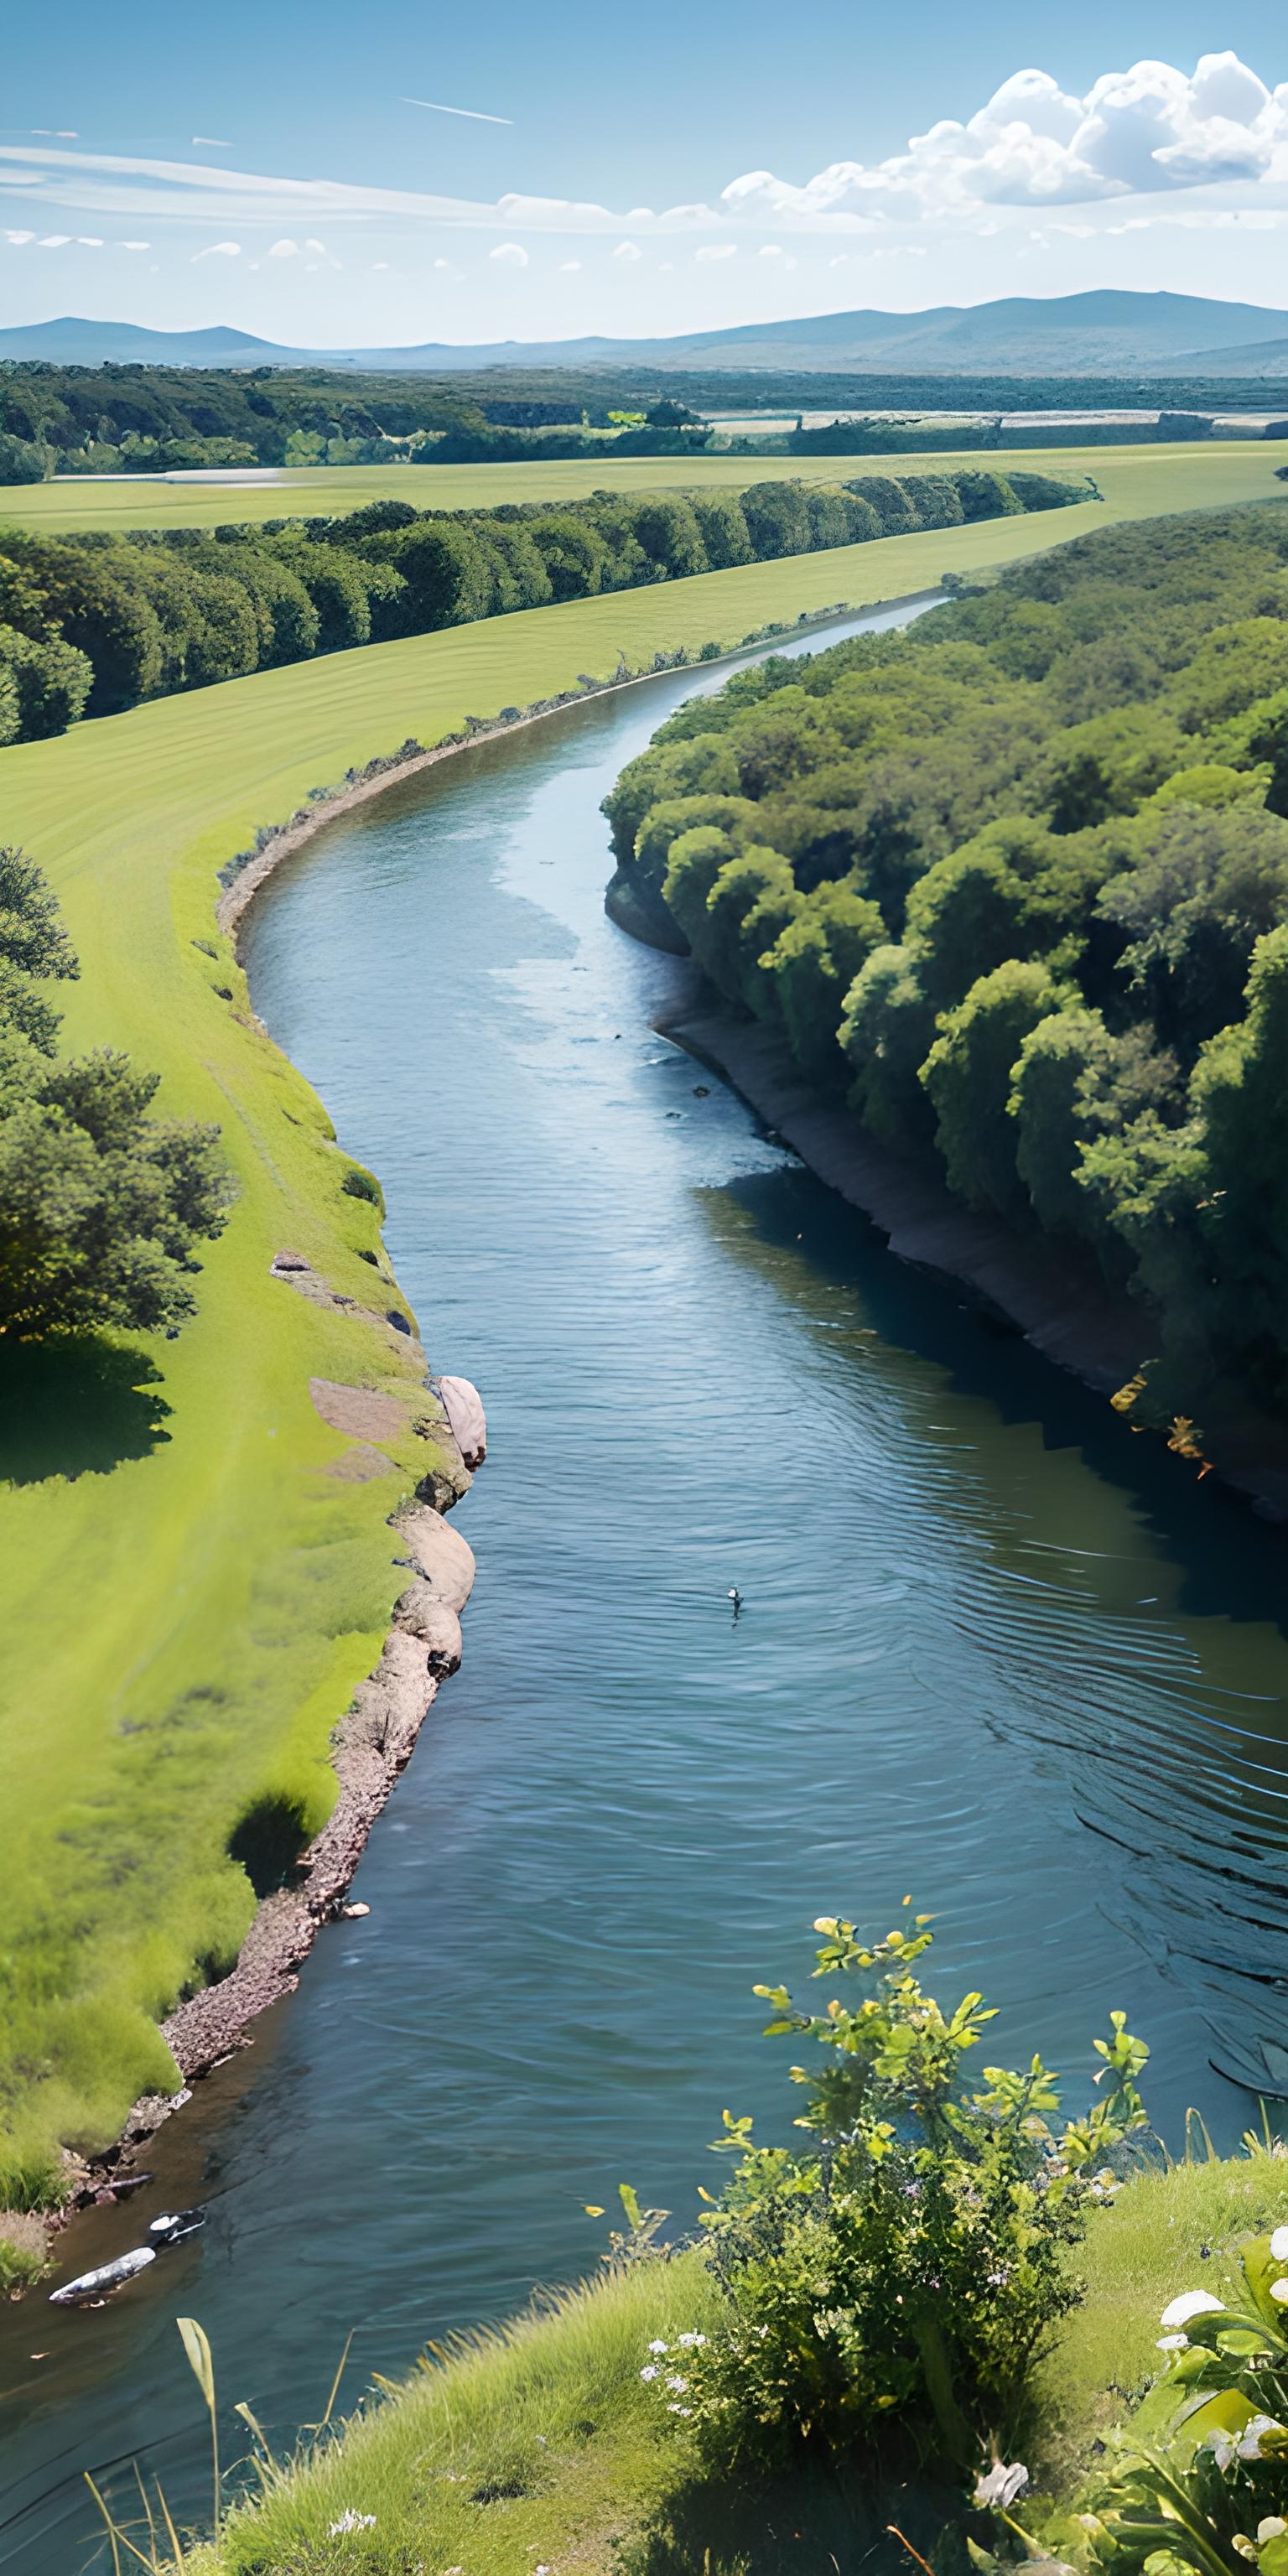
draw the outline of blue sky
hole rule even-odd
[[[1288,305],[1288,13],[1281,6],[1093,5],[1037,14],[1008,0],[911,0],[901,9],[816,0],[806,14],[745,0],[735,9],[659,0],[636,12],[573,1],[441,11],[394,0],[362,15],[331,0],[231,0],[204,20],[146,4],[114,14],[70,0],[57,12],[27,8],[7,40],[0,154],[0,321],[76,312],[177,327],[222,320],[303,346],[651,333],[868,304],[904,308],[1102,285],[1165,287]]]

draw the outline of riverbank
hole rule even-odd
[[[367,2576],[398,2576],[413,2566],[487,2568],[487,2576],[530,2576],[534,2564],[587,2576],[668,2576],[703,2567],[713,2576],[778,2576],[844,2562],[860,2547],[882,2571],[907,2563],[885,2534],[892,2517],[927,2557],[954,2505],[948,2494],[902,2485],[896,2505],[861,2477],[799,2474],[766,2493],[750,2481],[706,2477],[682,2427],[665,2424],[639,2370],[650,2344],[719,2323],[722,2298],[696,2250],[667,2262],[647,2262],[559,2295],[502,2331],[470,2339],[365,2406],[334,2440],[301,2454],[256,2502],[233,2509],[219,2544],[194,2551],[185,2562],[193,2576],[251,2576],[267,2567],[331,2566],[326,2543],[339,2525],[361,2535],[347,2544]],[[1168,2300],[1199,2277],[1215,2293],[1234,2285],[1238,2244],[1283,2217],[1282,2167],[1268,2159],[1238,2158],[1142,2174],[1094,2219],[1078,2265],[1088,2288],[1038,2371],[1033,2441],[1026,2449],[1036,2495],[1025,2518],[1036,2529],[1068,2510],[1114,2432],[1132,2420],[1131,2399],[1158,2374],[1158,2318]]]
[[[1150,1356],[1150,1319],[1132,1299],[1112,1296],[1092,1264],[964,1206],[932,1168],[900,1158],[867,1134],[853,1114],[804,1082],[784,1041],[763,1024],[740,1021],[720,1009],[704,1009],[660,1021],[658,1030],[729,1081],[761,1118],[825,1183],[876,1224],[897,1256],[958,1281],[1014,1326],[1031,1345],[1097,1392],[1113,1397]],[[1288,1524],[1288,1428],[1231,1401],[1202,1422],[1203,1460],[1268,1519]],[[642,916],[618,891],[611,916],[635,936],[649,936]]]

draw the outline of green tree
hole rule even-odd
[[[326,652],[350,649],[371,640],[371,611],[365,564],[338,547],[294,537],[273,541],[280,560],[302,585],[317,620],[317,651]]]
[[[1288,820],[1242,803],[1225,809],[1179,804],[1141,816],[1131,836],[1131,864],[1109,880],[1099,895],[1097,910],[1127,935],[1121,970],[1143,996],[1163,1040],[1192,1055],[1200,1043],[1238,1017],[1255,941],[1288,919]]]
[[[713,490],[689,496],[703,547],[712,570],[730,568],[753,560],[752,545],[741,501],[736,494]]]
[[[1024,507],[1008,477],[996,471],[987,469],[962,469],[952,476],[966,522],[982,521],[1019,513]]]
[[[408,632],[434,631],[481,618],[488,613],[490,590],[489,565],[472,529],[446,519],[432,517],[375,542],[381,558],[392,563],[407,586],[402,603],[402,623]]]
[[[918,509],[906,482],[890,476],[866,476],[849,480],[846,487],[854,496],[873,510],[884,535],[911,533],[921,525]]]
[[[633,533],[655,570],[653,577],[682,578],[707,572],[710,566],[695,513],[687,498],[662,494],[645,496],[634,505]]]
[[[765,846],[754,845],[726,858],[705,897],[704,916],[688,936],[697,962],[728,999],[749,1002],[748,983],[758,992],[759,961],[765,947],[763,902],[768,895],[793,907],[797,899],[789,865],[778,853]],[[758,927],[749,940],[747,925],[754,914]],[[683,844],[676,843],[672,855],[673,869]]]
[[[635,855],[641,874],[656,893],[662,892],[672,843],[683,831],[709,824],[728,833],[732,847],[742,847],[759,819],[754,802],[732,795],[696,794],[662,799],[650,808],[636,836]]]
[[[885,935],[879,908],[851,883],[829,880],[802,899],[766,959],[794,1057],[809,1081],[831,1085],[840,1081],[846,1068],[838,1036],[845,1001],[860,971]]]
[[[86,711],[93,715],[115,711],[155,692],[161,683],[164,634],[156,610],[131,582],[121,577],[120,560],[127,550],[32,542],[17,536],[6,537],[7,551],[43,592],[47,612],[66,641],[88,658],[95,675]]]
[[[769,481],[750,486],[742,495],[743,512],[755,560],[771,560],[809,551],[812,542],[806,492],[794,481]]]
[[[1094,1201],[1084,1184],[1084,1153],[1104,1135],[1120,1135],[1147,1114],[1160,1124],[1179,1124],[1185,1105],[1176,1058],[1155,1048],[1148,1027],[1111,1033],[1099,1012],[1074,1007],[1042,1019],[1024,1040],[1015,1070],[1008,1110],[1018,1123],[1017,1167],[1040,1223],[1049,1231],[1094,1237],[1102,1252],[1111,1241],[1105,1226],[1103,1201]]]
[[[612,849],[621,860],[634,857],[639,828],[653,805],[698,792],[723,795],[737,794],[740,776],[732,745],[718,737],[695,736],[671,742],[659,741],[626,765],[601,807],[612,827]]]
[[[727,832],[716,825],[696,823],[675,833],[670,840],[662,892],[668,908],[694,953],[700,955],[709,931],[708,900],[723,869],[733,855],[733,845]]]
[[[965,514],[955,481],[948,474],[925,476],[911,476],[906,479],[905,489],[917,512],[921,526],[930,529],[962,524]]]
[[[895,1147],[917,1146],[930,1140],[934,1121],[927,1096],[918,1076],[935,1036],[935,1012],[920,981],[921,954],[910,947],[884,944],[873,949],[847,993],[837,1037],[851,1074],[850,1102],[865,1127],[884,1142]]]
[[[1196,1068],[1191,1092],[1212,1185],[1204,1194],[1198,1218],[1215,1277],[1216,1322],[1223,1349],[1251,1367],[1264,1390],[1278,1403],[1288,1394],[1288,1354],[1285,1349],[1285,1318],[1288,1314],[1288,928],[1280,927],[1256,943],[1248,985],[1246,1017],[1207,1041]]]
[[[7,1041],[0,1083],[0,1334],[32,1336],[111,1325],[150,1328],[177,1323],[196,1309],[190,1281],[197,1242],[221,1232],[229,1205],[228,1177],[218,1152],[218,1130],[153,1120],[146,1115],[160,1077],[135,1073],[127,1057],[106,1052],[58,1066],[15,1038]]]
[[[39,643],[11,628],[0,624],[0,670],[12,686],[17,726],[9,738],[42,739],[62,732],[83,713],[94,675],[88,657],[56,635]]]
[[[977,981],[955,1009],[940,1016],[940,1032],[920,1073],[936,1115],[936,1141],[951,1187],[972,1206],[1015,1217],[1022,1211],[1026,1197],[1017,1171],[1017,1126],[1007,1115],[1016,1065],[1026,1038],[1042,1019],[1060,1007],[1062,997],[1042,965],[1010,960]]]
[[[934,862],[909,889],[905,936],[923,951],[922,981],[938,1010],[958,1003],[973,982],[1009,958],[1027,959],[1060,950],[1052,962],[1055,971],[1068,972],[1079,952],[1087,908],[1108,867],[1108,857],[1089,834],[1060,839],[1030,816],[1001,816],[951,854]]]
[[[610,558],[610,547],[596,529],[568,511],[552,511],[533,518],[529,530],[534,547],[544,564],[554,600],[561,601],[597,594],[605,585],[603,575]]]

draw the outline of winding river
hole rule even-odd
[[[345,2392],[409,2363],[427,2336],[514,2308],[532,2284],[593,2265],[606,2226],[584,2214],[625,2178],[687,2223],[724,2104],[781,2124],[792,2106],[750,1986],[806,1970],[820,1910],[883,1927],[906,1889],[942,1919],[933,1964],[941,1991],[979,1982],[1003,2006],[1006,2055],[1038,2047],[1079,2081],[1111,2005],[1151,2040],[1150,2106],[1175,2144],[1189,2103],[1230,2143],[1253,2108],[1208,2062],[1215,2039],[1287,2024],[1287,1715],[1282,1539],[937,1282],[894,1262],[880,1238],[774,1144],[729,1090],[653,1032],[690,970],[636,946],[605,921],[603,791],[665,713],[722,673],[668,675],[447,763],[333,825],[259,897],[248,940],[256,1007],[329,1104],[344,1144],[385,1179],[389,1248],[436,1365],[476,1376],[488,1402],[492,1454],[459,1518],[480,1556],[463,1670],[442,1695],[355,1885],[371,1916],[325,1934],[295,1997],[156,2144],[157,2189],[72,2231],[75,2268],[121,2249],[159,2205],[206,2198],[208,2227],[104,2310],[63,2317],[38,2298],[0,2318],[6,2437],[0,2559],[19,2576],[68,2576],[99,2559],[79,2473],[87,2465],[118,2492],[136,2453],[195,2518],[207,2492],[198,2408],[172,2319],[193,2312],[212,2336],[224,2400],[244,2399],[283,2435],[320,2411],[347,2332],[355,2332]]]

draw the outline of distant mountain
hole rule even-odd
[[[194,367],[236,367],[263,364],[299,364],[300,352],[259,339],[251,334],[222,326],[194,331],[160,331],[129,324],[67,317],[44,323],[0,329],[0,359],[42,361],[53,364],[97,366],[107,362]]]
[[[809,373],[946,373],[1154,375],[1176,370],[1205,375],[1278,373],[1288,368],[1287,315],[1279,309],[1162,292],[1148,294],[1105,289],[1051,299],[1021,298],[908,313],[859,310],[654,339],[624,340],[594,337],[553,342],[481,344],[426,343],[400,349],[293,350],[229,328],[176,333],[72,318],[0,331],[0,358],[95,365],[110,361],[191,366],[311,365],[373,371],[462,372],[488,368],[601,366]]]

